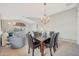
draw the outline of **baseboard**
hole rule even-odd
[[[68,39],[63,38],[59,38],[59,40],[64,41],[66,41],[72,43],[76,43],[77,45],[77,41],[76,40]]]

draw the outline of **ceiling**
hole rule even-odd
[[[44,7],[42,3],[0,3],[0,13],[1,13],[3,18],[5,19],[10,18],[14,18],[12,19],[23,17],[37,17],[35,18],[43,16],[44,10],[43,12],[43,7]],[[76,5],[77,4],[69,3],[47,3],[47,8],[46,6],[47,12],[48,17],[49,16],[53,14],[54,14],[67,10],[75,7]]]

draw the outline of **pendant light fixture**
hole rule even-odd
[[[44,14],[41,18],[41,22],[44,24],[47,24],[49,22],[49,18],[46,13],[46,5],[48,4],[44,3],[43,6],[44,4]]]

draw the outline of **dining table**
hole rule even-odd
[[[36,38],[40,41],[40,50],[41,56],[44,56],[44,52],[45,48],[44,50],[45,46],[45,45],[44,41],[49,37],[40,37],[42,36]]]

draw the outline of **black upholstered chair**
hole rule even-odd
[[[50,48],[50,54],[52,57],[52,47],[55,54],[56,48],[58,48],[58,38],[59,32],[57,33],[53,33],[51,36],[51,37],[44,41],[46,48]]]
[[[48,47],[49,46],[52,35],[54,35],[54,31],[51,31],[48,38],[43,42],[45,42],[45,46]]]
[[[28,53],[30,53],[30,47],[32,50],[32,56],[34,56],[34,49],[38,48],[40,46],[40,42],[35,41],[33,37],[29,34],[26,35],[28,39],[28,43],[29,47],[28,49]]]
[[[52,54],[52,47],[54,52],[55,52],[55,49],[54,49],[54,41],[56,34],[53,35],[51,35],[51,37],[48,39],[49,41],[46,42],[46,41],[43,42],[45,43],[45,47],[50,49],[50,55],[52,56],[53,54]],[[50,39],[50,40],[49,39]]]

